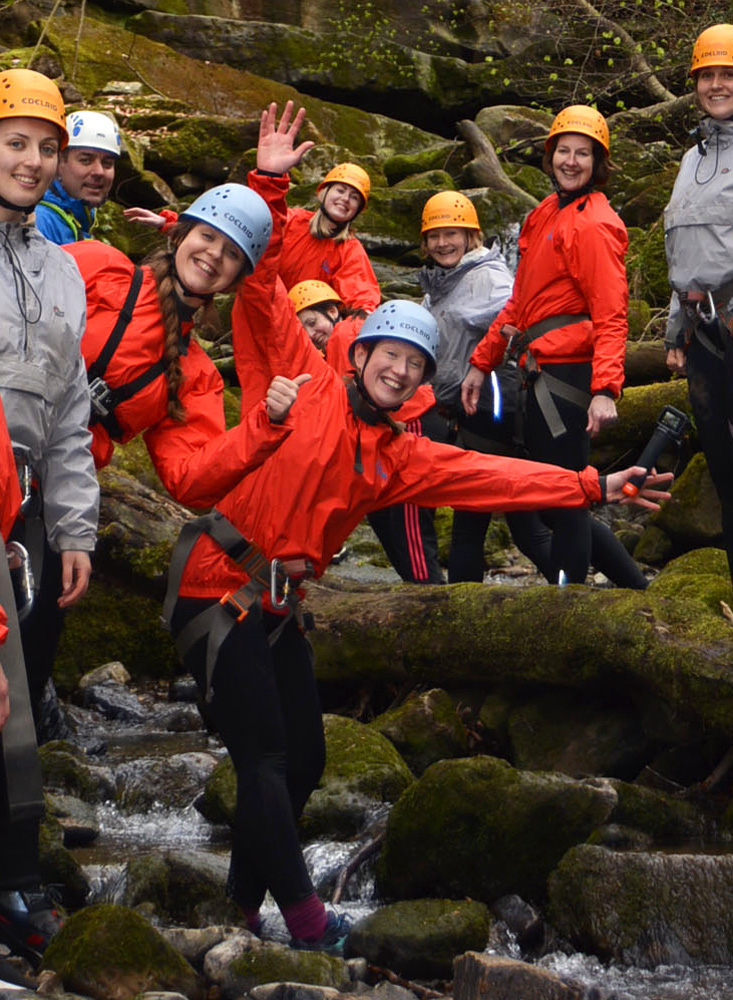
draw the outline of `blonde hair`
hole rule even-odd
[[[309,224],[310,235],[317,239],[332,239],[334,243],[341,243],[353,238],[354,234],[350,232],[351,221],[344,226],[337,234],[332,235],[331,228],[333,224],[328,220],[319,207],[314,213]]]

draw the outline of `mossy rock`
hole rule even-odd
[[[44,956],[42,968],[54,970],[63,982],[66,989],[100,1000],[130,1000],[142,993],[153,990],[183,993],[190,1000],[204,1000],[203,984],[192,967],[153,927],[131,909],[111,904],[99,904],[84,909],[70,917],[49,945]]]
[[[457,898],[467,895],[488,903],[503,895],[518,894],[525,899],[539,901],[544,899],[546,879],[570,846],[584,841],[597,826],[606,821],[617,800],[610,786],[588,784],[556,774],[520,772],[497,758],[478,757],[456,761],[443,761],[434,765],[400,797],[389,817],[385,844],[377,868],[378,891],[387,898],[404,899],[426,896]]]
[[[227,755],[217,766],[206,781],[202,798],[197,803],[197,807],[203,816],[211,823],[233,825],[236,807],[236,776],[231,758]]]
[[[681,547],[697,547],[709,545],[722,540],[722,526],[720,502],[708,470],[704,454],[698,451],[693,457],[680,476],[676,479],[671,490],[672,498],[649,521],[660,528]]]
[[[391,189],[392,191],[411,190],[455,190],[455,184],[450,174],[442,170],[438,169],[412,175],[396,183]]]
[[[550,178],[540,168],[527,164],[521,164],[508,162],[503,165],[506,175],[516,184],[534,198],[539,203],[554,190]]]
[[[204,927],[216,924],[237,926],[241,921],[241,913],[238,907],[227,895],[228,859],[194,850],[170,850],[161,855],[148,855],[132,858],[128,861],[123,902],[126,906],[151,908],[158,920],[189,927]]]
[[[694,804],[680,799],[659,790],[612,779],[611,783],[617,793],[618,801],[608,821],[633,828],[651,836],[657,845],[684,843],[702,836],[706,830],[706,821]]]
[[[461,173],[469,159],[465,145],[461,143],[443,143],[432,147],[409,153],[398,153],[386,158],[383,163],[383,170],[389,184],[393,185],[413,175],[427,173],[434,170],[446,172],[454,179]]]
[[[499,104],[482,108],[475,117],[476,125],[482,130],[495,146],[500,148],[514,142],[534,140],[536,146],[535,155],[542,156],[545,138],[553,121],[553,114],[535,108],[503,104]]]
[[[328,835],[351,835],[361,830],[377,804],[396,801],[413,780],[409,768],[389,740],[369,727],[353,719],[327,714],[323,719],[326,738],[326,764],[319,786],[310,796],[301,820],[301,828],[308,839]]]
[[[465,728],[450,696],[444,690],[432,689],[428,691],[410,694],[403,704],[380,715],[370,725],[391,741],[416,776],[422,774],[429,765],[445,758],[466,756],[468,749],[468,740]]]
[[[484,904],[469,900],[421,899],[400,902],[380,907],[377,911],[360,921],[351,932],[348,943],[348,952],[366,957],[368,962],[382,968],[387,968],[412,979],[450,979],[454,957],[471,950],[482,951],[486,948],[491,921],[488,909]]]
[[[733,590],[725,551],[717,548],[700,548],[684,554],[669,562],[651,583],[655,594],[678,597],[697,605],[701,612],[708,611],[717,616],[720,612],[721,600],[733,608]]]
[[[639,456],[656,426],[662,408],[666,405],[672,405],[691,416],[686,380],[674,379],[666,382],[626,388],[618,405],[618,422],[603,429],[593,441],[591,448],[591,463],[601,470],[617,463],[619,454],[623,454],[631,460]],[[678,457],[675,449],[669,449],[661,456],[658,466],[661,471],[674,468]]]
[[[39,747],[39,757],[45,786],[77,796],[86,802],[99,803],[115,797],[116,785],[113,770],[103,765],[90,763],[83,753],[65,741],[50,741]]]
[[[633,548],[632,553],[635,559],[639,562],[653,566],[661,566],[673,555],[674,545],[670,537],[658,526],[652,524],[647,526]]]
[[[625,699],[610,694],[605,697],[587,692],[549,691],[516,705],[510,715],[508,725],[512,763],[524,770],[558,771],[576,778],[591,774],[633,779],[651,758],[654,747],[644,731],[638,710]]]
[[[550,917],[556,929],[576,947],[605,959],[649,969],[663,965],[730,964],[733,959],[733,859],[730,855],[617,852],[589,845],[581,845],[569,850],[549,880]]]
[[[343,959],[320,952],[299,951],[275,945],[266,946],[245,953],[230,964],[227,975],[227,993],[233,997],[249,993],[254,987],[267,983],[283,982],[309,984],[338,989],[343,987],[349,980],[348,968]]]
[[[92,582],[84,599],[67,617],[54,667],[54,677],[61,692],[72,692],[84,673],[112,659],[121,660],[134,679],[165,678],[173,676],[179,662],[171,637],[160,625],[161,601],[140,594],[112,581],[97,579]]]
[[[636,339],[640,337],[648,330],[652,317],[652,311],[649,303],[641,299],[630,299],[628,306],[628,327],[630,339]]]
[[[82,906],[87,898],[91,888],[89,881],[77,857],[63,845],[63,831],[58,820],[47,812],[40,826],[39,839],[39,856],[41,881],[45,885],[58,886],[64,907],[74,909]]]

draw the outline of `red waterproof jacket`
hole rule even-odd
[[[280,275],[284,236],[288,214],[286,199],[289,182],[287,175],[273,177],[253,171],[248,175],[248,185],[268,202],[273,218],[273,233],[253,275],[239,286],[232,313],[232,342],[236,371],[242,392],[241,403],[243,415],[258,400],[263,397],[273,376],[280,374],[291,377],[301,373],[293,369],[289,354],[300,349],[303,341],[310,343],[308,335],[299,320]],[[349,317],[337,324],[327,344],[326,361],[342,376],[353,370],[348,355],[349,346],[360,330],[363,320],[359,317]],[[436,403],[432,387],[422,385],[412,398],[394,414],[395,419],[407,423],[420,417]],[[275,336],[271,328],[274,321],[279,326],[279,335]]]
[[[284,236],[284,242],[280,268],[280,274],[288,290],[300,281],[311,279],[324,281],[334,289],[347,307],[371,312],[380,304],[381,296],[377,279],[365,250],[358,238],[352,237],[340,243],[328,238],[315,238],[310,234],[309,225],[313,212],[300,208],[288,210]]]
[[[17,472],[9,435],[2,406],[0,402],[0,558],[5,558],[4,542],[7,538],[18,514],[21,498]],[[7,636],[7,619],[4,609],[0,606],[0,645],[4,642]]]
[[[190,337],[190,324],[182,325],[182,385],[178,395],[186,411],[186,422],[179,422],[167,416],[167,385],[163,374],[116,408],[115,415],[122,429],[121,444],[141,433],[160,479],[174,499],[191,507],[210,507],[252,468],[264,461],[290,431],[283,425],[271,424],[265,411],[263,392],[238,426],[226,432],[223,407],[223,382],[210,359]],[[103,350],[126,296],[135,265],[121,252],[97,241],[85,241],[63,247],[75,258],[87,289],[87,325],[81,346],[87,369]],[[112,387],[123,385],[150,369],[162,356],[164,334],[154,277],[149,268],[143,267],[143,281],[131,321],[105,372],[105,380]],[[110,462],[114,445],[105,427],[94,423],[92,448],[98,468]]]
[[[353,412],[343,380],[306,336],[288,343],[289,329],[276,323],[267,342],[259,346],[265,353],[289,363],[284,375],[310,372],[314,377],[303,386],[286,422],[293,432],[263,465],[249,474],[217,506],[248,540],[255,542],[268,558],[290,559],[304,557],[312,562],[317,577],[323,573],[350,533],[369,511],[407,501],[426,507],[452,506],[458,509],[507,511],[549,507],[584,506],[601,497],[598,474],[591,466],[579,473],[547,465],[465,451],[409,433],[396,434],[384,423],[369,424]],[[206,534],[197,541],[182,577],[181,596],[217,597],[246,583],[247,576]],[[241,345],[256,354],[258,345]]]
[[[541,368],[543,363],[592,362],[591,394],[606,390],[617,398],[623,385],[627,319],[628,291],[624,260],[628,242],[625,226],[601,192],[594,192],[587,198],[580,198],[561,209],[557,194],[550,195],[527,217],[519,238],[520,260],[512,295],[474,351],[470,360],[473,365],[488,372],[501,363],[507,344],[499,332],[504,324],[510,324],[522,331],[550,316],[588,314],[591,319],[552,330],[532,342],[531,351]]]

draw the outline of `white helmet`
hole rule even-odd
[[[69,136],[68,148],[81,148],[98,150],[118,157],[121,152],[121,139],[119,129],[115,121],[108,115],[98,112],[85,110],[71,113],[66,117],[66,126]]]

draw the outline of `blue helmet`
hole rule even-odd
[[[243,184],[229,183],[212,188],[201,195],[180,215],[180,219],[188,219],[208,224],[225,235],[244,253],[249,263],[248,274],[254,270],[268,243],[272,232],[272,219],[269,207],[261,196]]]
[[[386,338],[402,341],[417,347],[425,355],[426,363],[423,382],[428,381],[435,373],[439,335],[436,322],[431,313],[422,306],[410,300],[394,300],[382,304],[366,318],[357,336],[349,347],[349,358],[353,365],[355,345],[359,343],[372,343]]]

